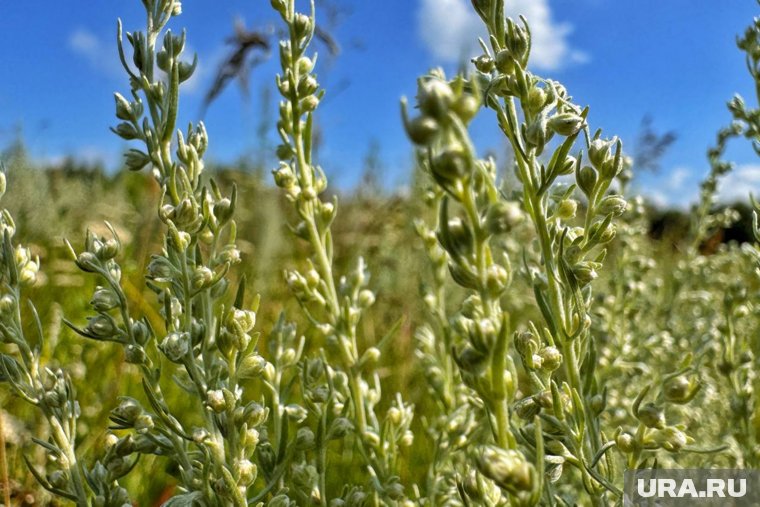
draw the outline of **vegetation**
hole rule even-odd
[[[285,28],[276,85],[281,97],[273,187],[246,167],[207,168],[203,159],[209,140],[202,123],[178,131],[179,89],[196,68],[184,55],[185,37],[166,29],[182,11],[179,0],[144,0],[147,24],[143,32],[119,33],[119,53],[130,91],[115,95],[116,135],[134,144],[125,157],[126,172],[109,177],[96,168],[33,169],[20,143],[6,152],[0,187],[5,209],[0,216],[0,485],[5,505],[70,502],[80,506],[169,505],[605,506],[622,504],[623,470],[646,468],[757,468],[760,464],[760,408],[757,391],[760,205],[752,201],[755,217],[744,243],[712,241],[741,218],[737,210],[715,208],[718,179],[732,168],[722,159],[728,139],[745,136],[758,150],[759,112],[738,96],[728,104],[732,119],[708,154],[712,169],[695,210],[680,219],[691,226],[668,229],[642,198],[625,193],[635,161],[626,155],[622,141],[590,129],[587,109],[576,105],[563,85],[528,71],[531,46],[529,20],[504,18],[504,0],[472,0],[489,36],[471,69],[449,79],[437,68],[419,80],[414,112],[402,103],[402,117],[418,158],[410,195],[361,191],[342,197],[340,210],[314,152],[314,126],[322,98],[312,46],[317,14],[298,10],[294,0],[271,0]],[[467,127],[478,114],[495,119],[514,155],[508,168],[480,157]],[[760,82],[760,19],[738,41],[755,84]]]

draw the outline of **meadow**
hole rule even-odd
[[[472,0],[489,40],[481,40],[482,52],[456,76],[435,68],[419,78],[417,96],[396,103],[416,162],[408,190],[396,191],[375,183],[369,156],[363,185],[341,193],[329,185],[315,146],[323,98],[313,46],[320,10],[291,0],[270,1],[284,35],[275,52],[281,68],[273,79],[280,95],[275,168],[245,160],[230,166],[203,161],[210,140],[203,124],[177,125],[181,88],[193,76],[192,33],[182,33],[182,10],[194,8],[177,0],[142,0],[148,23],[136,31],[118,26],[124,86],[115,96],[113,133],[131,145],[118,174],[72,160],[51,168],[35,163],[21,140],[3,151],[0,275],[0,487],[3,505],[402,506],[592,506],[623,505],[623,471],[652,468],[758,468],[760,464],[760,402],[755,394],[759,348],[760,232],[754,199],[728,207],[716,201],[721,179],[733,169],[725,154],[730,142],[751,144],[760,153],[759,97],[715,97],[727,105],[725,126],[716,125],[716,143],[706,151],[711,170],[693,207],[687,211],[661,210],[630,190],[639,164],[619,138],[588,123],[589,107],[577,105],[564,85],[531,71],[531,19],[504,17],[504,0]],[[512,156],[506,164],[482,157],[469,128],[476,115],[497,125]],[[736,40],[748,63],[748,79],[760,95],[760,21],[756,18]]]

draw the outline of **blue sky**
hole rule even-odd
[[[662,174],[640,176],[637,184],[655,200],[683,206],[696,196],[699,181],[707,170],[705,151],[713,141],[716,129],[730,120],[724,103],[737,91],[754,104],[753,90],[734,40],[759,12],[755,0],[515,0],[506,2],[513,13],[525,12],[535,32],[534,71],[563,82],[579,104],[591,104],[591,127],[603,127],[608,135],[618,134],[632,147],[643,116],[650,114],[658,131],[675,130],[679,139],[663,160]],[[126,145],[107,130],[113,122],[113,91],[127,92],[127,83],[115,60],[115,18],[122,17],[127,31],[142,28],[141,5],[137,0],[110,2],[67,0],[63,2],[5,2],[0,9],[0,61],[4,66],[0,83],[0,145],[11,141],[20,127],[34,157],[53,161],[67,155],[100,160],[115,168]],[[355,184],[370,144],[379,143],[384,169],[382,180],[393,186],[407,182],[412,155],[399,121],[398,103],[401,95],[414,96],[416,76],[439,64],[453,72],[462,56],[470,53],[480,26],[470,15],[467,0],[343,0],[351,9],[335,32],[345,51],[336,60],[322,62],[322,80],[329,92],[318,119],[325,132],[322,164],[342,188]],[[237,15],[251,27],[277,26],[265,0],[188,0],[174,28],[187,27],[189,46],[200,55],[201,67],[190,89],[184,93],[182,106],[185,120],[195,119],[215,67],[225,54],[224,42]],[[246,102],[235,84],[208,111],[205,119],[211,138],[210,158],[229,162],[256,150],[262,88],[271,84],[275,65],[258,66],[251,76],[251,94]],[[760,190],[760,165],[752,152],[743,146],[730,151],[739,167],[723,186],[726,199]],[[473,128],[480,149],[499,148],[501,141],[488,117]]]

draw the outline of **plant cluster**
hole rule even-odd
[[[66,316],[62,323],[98,348],[116,347],[138,388],[119,383],[120,398],[109,410],[110,426],[92,448],[82,444],[83,427],[94,418],[76,391],[86,387],[75,367],[55,354],[60,330],[44,324],[30,298],[41,274],[39,256],[18,242],[17,226],[8,210],[0,212],[0,379],[6,391],[27,403],[46,423],[25,461],[32,476],[52,495],[80,506],[123,506],[146,500],[132,479],[166,484],[164,505],[497,506],[621,505],[623,470],[653,467],[756,467],[760,458],[760,413],[756,391],[760,228],[755,217],[756,245],[729,245],[706,257],[697,247],[715,228],[732,220],[732,213],[713,214],[718,178],[731,168],[721,157],[730,137],[746,136],[758,150],[758,112],[737,97],[728,104],[734,120],[708,155],[713,168],[696,209],[687,253],[666,252],[650,238],[643,199],[625,194],[632,162],[619,139],[591,129],[589,109],[575,104],[564,85],[530,71],[531,33],[527,20],[506,18],[504,0],[472,0],[488,34],[470,70],[450,78],[437,68],[419,79],[414,113],[402,102],[403,123],[416,149],[420,183],[413,200],[424,266],[419,302],[427,314],[424,323],[372,318],[379,296],[365,260],[339,239],[337,199],[326,197],[328,180],[315,155],[315,120],[323,95],[311,46],[317,30],[315,11],[301,12],[294,0],[270,0],[284,27],[276,85],[280,97],[274,182],[287,204],[298,255],[289,260],[282,277],[300,312],[288,306],[266,327],[258,316],[274,303],[252,295],[242,268],[258,259],[243,255],[237,219],[242,203],[256,200],[204,169],[209,138],[202,123],[177,128],[181,86],[194,74],[198,60],[185,58],[186,36],[167,29],[182,10],[179,0],[144,0],[146,30],[118,35],[119,58],[129,79],[129,94],[115,94],[116,135],[136,145],[124,157],[130,171],[150,170],[159,190],[154,217],[160,231],[159,244],[144,267],[144,291],[132,286],[121,230],[106,223],[105,234],[88,231],[81,249],[66,243],[67,253],[93,285],[87,316]],[[491,115],[511,149],[513,177],[493,158],[481,158],[468,129],[477,115]],[[403,326],[412,327],[414,364],[425,387],[416,390],[392,378],[399,370],[396,346]],[[755,83],[760,82],[760,25],[757,20],[739,41]],[[6,468],[0,478],[7,506],[11,501]],[[0,194],[5,194],[6,174],[0,171]]]

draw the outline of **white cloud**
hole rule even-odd
[[[69,49],[88,62],[93,69],[108,77],[126,79],[126,75],[119,61],[115,42],[109,44],[87,29],[78,28],[69,35],[68,42]],[[225,46],[221,45],[206,54],[199,54],[199,61],[193,76],[182,84],[181,91],[187,95],[196,95],[204,92],[209,80],[213,77],[213,72],[225,56],[227,50]],[[196,51],[187,44],[182,57],[187,63],[191,62]]]
[[[640,186],[635,189],[642,194],[651,202],[656,206],[662,208],[673,207],[686,209],[697,200],[699,193],[698,181],[691,177],[693,172],[690,168],[682,166],[678,166],[664,174],[650,180],[648,179],[644,182],[640,182]]]
[[[435,57],[447,62],[454,62],[478,53],[478,37],[486,39],[484,25],[472,8],[468,0],[422,0],[418,16],[419,33],[427,47]],[[583,63],[589,59],[586,54],[571,47],[567,38],[572,31],[572,26],[567,23],[558,23],[553,20],[548,0],[512,0],[506,7],[506,14],[516,20],[520,13],[526,17],[530,26],[533,39],[531,58],[532,66],[546,70],[555,70],[574,63]]]
[[[718,198],[721,202],[730,203],[739,201],[748,202],[750,193],[756,197],[760,196],[760,165],[756,164],[748,164],[744,165],[740,165],[723,177],[719,183]]]
[[[90,31],[84,28],[78,28],[69,35],[68,44],[69,49],[87,61],[93,68],[110,77],[122,77],[122,70],[118,62],[115,42],[109,43],[102,40],[96,35]]]
[[[693,171],[686,167],[676,167],[657,181],[642,185],[640,191],[654,204],[661,207],[675,207],[683,209],[687,209],[698,201],[700,191],[699,186],[701,178],[692,177]],[[760,198],[760,164],[744,164],[737,167],[719,179],[717,197],[718,201],[727,204],[738,202],[748,202],[750,194]]]

